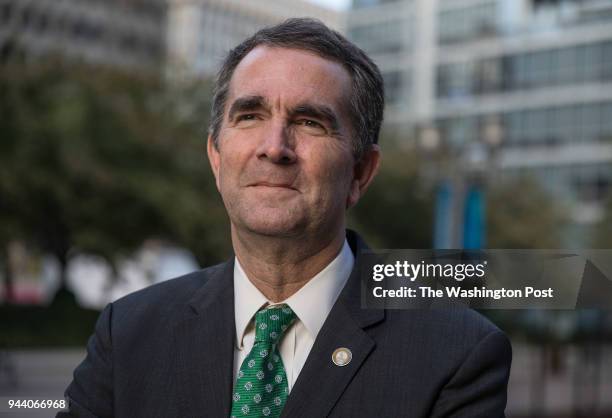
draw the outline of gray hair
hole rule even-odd
[[[249,52],[260,45],[304,50],[315,53],[319,56],[339,63],[345,68],[351,77],[352,83],[349,102],[349,112],[353,133],[353,149],[356,160],[360,159],[364,151],[377,142],[383,118],[384,104],[384,94],[383,79],[377,66],[363,51],[340,34],[328,27],[318,20],[309,18],[291,18],[277,25],[260,30],[230,51],[223,62],[215,83],[209,132],[217,148],[218,140],[223,120],[230,82],[236,67]]]

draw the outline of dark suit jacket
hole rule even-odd
[[[308,358],[291,391],[282,417],[342,417],[442,417],[491,418],[504,416],[507,383],[511,359],[511,347],[504,334],[478,313],[464,308],[418,310],[362,310],[358,258],[354,270],[318,335]],[[153,418],[230,417],[235,335],[233,293],[233,260],[136,292],[108,305],[101,314],[94,333],[88,344],[87,357],[74,371],[74,379],[66,391],[70,404],[70,413],[60,413],[58,417],[98,417]],[[339,368],[331,360],[332,352],[339,347],[348,347],[352,352],[352,362]],[[349,232],[347,238],[356,256],[364,245],[356,234]]]

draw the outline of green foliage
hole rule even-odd
[[[0,161],[0,244],[4,246],[9,239],[24,239],[35,249],[54,254],[64,267],[70,255],[80,251],[98,254],[113,262],[120,256],[127,255],[149,238],[159,238],[190,248],[202,264],[217,261],[227,256],[230,241],[221,239],[219,231],[228,227],[205,157],[205,130],[209,109],[210,85],[201,82],[177,87],[167,86],[161,80],[87,68],[69,68],[51,65],[41,67],[7,66],[0,72],[0,131],[2,135]],[[178,103],[188,103],[189,107],[179,107]]]
[[[416,154],[393,147],[393,143],[385,150],[383,141],[383,160],[379,174],[365,196],[350,213],[350,225],[363,233],[371,244],[379,248],[430,248],[432,244],[434,193],[423,185],[423,181],[418,175],[426,163],[418,160]],[[486,198],[487,244],[489,248],[558,248],[562,245],[562,236],[565,214],[557,201],[543,191],[535,180],[528,178],[523,178],[513,181],[496,181],[489,184]]]
[[[595,248],[608,249],[612,249],[612,192],[606,201],[605,200],[604,207],[604,213],[602,218],[597,224],[595,228],[593,247]]]
[[[94,310],[81,308],[77,303],[72,294],[64,290],[60,291],[51,305],[47,307],[35,306],[0,306],[0,323],[2,323],[2,333],[0,333],[0,348],[67,347],[65,346],[81,347],[85,346],[100,313]]]
[[[561,232],[565,214],[554,199],[542,190],[540,186],[532,178],[522,178],[515,181],[491,184],[487,200],[487,248],[527,249],[550,249],[563,247]]]
[[[349,225],[361,233],[371,246],[378,248],[430,248],[432,244],[433,218],[433,194],[423,188],[417,174],[419,169],[418,163],[415,154],[394,147],[391,141],[387,146],[383,139],[382,161],[380,171],[363,198],[358,203],[349,213]]]

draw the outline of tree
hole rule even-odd
[[[612,248],[612,192],[603,205],[603,209],[604,213],[602,219],[597,223],[593,240],[594,248],[608,249]]]
[[[490,186],[487,202],[487,247],[492,248],[525,249],[550,249],[563,247],[562,238],[562,227],[565,217],[563,210],[532,178],[521,178],[515,181],[510,181],[496,183]]]
[[[388,144],[383,141],[383,145],[387,144],[383,150],[380,171],[363,198],[349,213],[349,224],[362,233],[371,245],[378,248],[430,248],[432,244],[433,194],[424,187],[418,176],[419,165],[415,154],[398,148],[390,140]]]
[[[217,261],[227,253],[228,246],[218,231],[227,225],[211,174],[207,172],[204,129],[210,100],[210,88],[204,83],[179,87],[167,86],[161,80],[90,68],[68,68],[53,63],[43,67],[8,66],[2,69],[0,80],[0,108],[4,114],[0,127],[3,136],[0,175],[1,243],[4,249],[9,239],[22,239],[41,252],[53,254],[60,262],[63,284],[67,264],[72,254],[86,252],[104,256],[113,266],[118,258],[128,255],[148,238],[158,238],[191,248],[201,262]]]

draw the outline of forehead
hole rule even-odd
[[[329,105],[340,111],[344,106],[346,96],[350,90],[351,80],[350,75],[341,64],[319,56],[311,52],[302,50],[276,47],[260,46],[255,48],[244,57],[235,70],[230,83],[229,96],[229,103],[238,97],[250,95],[259,95],[276,104],[286,106],[309,101]]]

